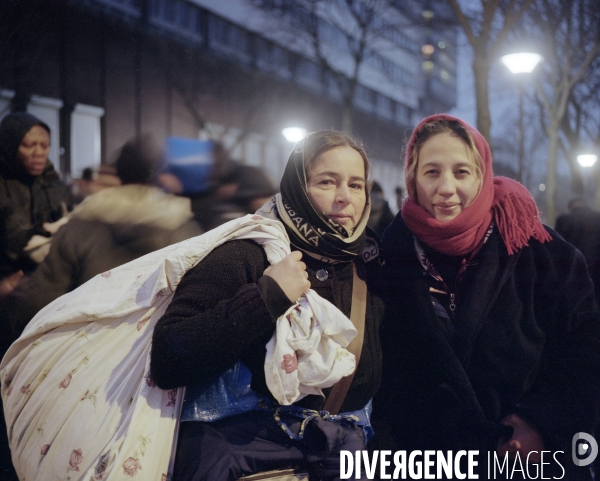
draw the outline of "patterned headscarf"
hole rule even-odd
[[[312,256],[328,263],[348,262],[360,255],[365,244],[365,230],[370,211],[370,205],[367,188],[367,199],[364,211],[358,224],[351,234],[342,226],[328,218],[316,209],[310,200],[307,190],[306,163],[310,161],[305,155],[307,144],[323,133],[319,132],[309,134],[295,145],[289,157],[280,185],[280,193],[274,199],[278,215],[286,227],[292,245]],[[341,133],[342,137],[348,135]]]

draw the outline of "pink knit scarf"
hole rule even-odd
[[[480,192],[473,202],[456,217],[449,222],[440,222],[410,198],[405,199],[401,214],[408,227],[419,240],[443,254],[460,256],[472,253],[480,247],[490,224],[494,221],[510,256],[527,245],[531,238],[544,242],[550,241],[551,237],[542,224],[537,207],[531,195],[524,186],[513,180],[505,177],[493,177],[491,152],[485,139],[479,132],[460,119],[444,114],[438,114],[424,119],[415,129],[408,144],[405,163],[405,173],[411,162],[411,153],[415,140],[415,134],[423,124],[439,118],[458,121],[468,129],[483,161],[483,184]]]

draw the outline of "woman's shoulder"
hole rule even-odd
[[[215,248],[208,254],[207,258],[210,256],[215,259],[219,259],[225,261],[230,259],[239,263],[246,262],[257,262],[261,263],[267,260],[265,250],[258,244],[252,240],[244,239],[234,239],[226,242]]]
[[[392,222],[388,226],[383,233],[381,237],[380,244],[383,246],[399,242],[403,238],[409,236],[411,232],[401,215],[400,211],[394,218]]]
[[[384,263],[405,262],[406,257],[415,257],[414,242],[414,236],[399,213],[384,232],[380,241],[380,250],[382,259]]]
[[[554,281],[563,283],[567,279],[573,280],[573,276],[581,276],[585,273],[587,268],[585,259],[579,250],[565,240],[550,227],[544,226],[552,238],[544,243],[534,239],[530,239],[527,246],[523,247],[520,251],[515,254],[517,257],[515,265],[515,269],[521,271],[524,269],[530,271],[534,269],[539,279],[549,283]]]
[[[551,241],[541,242],[534,239],[530,239],[529,244],[522,250],[533,252],[531,254],[566,257],[578,257],[583,255],[574,246],[565,240],[552,228],[544,224],[544,227],[551,237]]]
[[[232,240],[226,242],[215,248],[201,261],[186,274],[186,277],[191,278],[198,276],[224,277],[237,273],[253,278],[258,278],[269,264],[265,251],[260,245],[250,240]]]

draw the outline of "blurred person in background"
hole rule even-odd
[[[205,231],[210,230],[234,219],[256,211],[278,192],[278,188],[274,182],[262,168],[243,164],[231,159],[220,142],[213,141],[213,150],[214,162],[210,176],[207,181],[208,187],[198,192],[186,192],[184,186],[184,180],[171,172],[161,172],[158,177],[160,185],[168,192],[190,198],[195,217]]]
[[[205,230],[208,230],[215,225],[214,217],[219,205],[228,201],[235,193],[237,189],[236,176],[236,169],[240,164],[230,158],[223,144],[217,141],[213,141],[213,147],[214,163],[208,184],[209,188],[197,193],[182,194],[190,198],[193,211],[196,219]],[[175,177],[167,188],[174,193],[178,193],[182,191],[181,183]]]
[[[97,172],[91,167],[86,167],[82,173],[81,179],[74,179],[71,185],[72,196],[74,205],[78,205],[89,195],[96,193],[105,188],[121,185],[121,181],[118,176],[114,165],[103,164],[99,167]]]
[[[5,295],[20,277],[33,271],[44,256],[37,257],[31,255],[39,245],[45,244],[50,236],[55,233],[60,224],[53,224],[61,219],[71,209],[71,200],[68,187],[63,184],[48,157],[50,146],[50,127],[32,114],[21,112],[8,114],[0,124],[0,279],[2,279],[2,291]]]
[[[368,225],[380,238],[386,227],[391,223],[394,218],[394,214],[391,210],[387,201],[385,198],[383,190],[381,186],[378,182],[374,181],[371,188],[371,214],[369,220]]]
[[[270,178],[261,168],[247,165],[236,164],[231,170],[223,185],[227,189],[221,189],[220,201],[213,204],[203,214],[207,231],[233,219],[238,218],[250,213],[254,213],[272,197],[278,192],[278,188]]]
[[[86,167],[82,172],[81,179],[73,179],[70,185],[73,202],[74,205],[77,205],[83,201],[83,199],[94,192],[93,188],[95,181],[94,179],[95,175],[94,169],[91,167]]]
[[[94,193],[105,188],[110,187],[115,187],[123,184],[118,176],[116,167],[113,162],[113,164],[104,164],[100,166],[95,176],[93,186]]]
[[[395,190],[397,211],[400,211],[402,207],[402,203],[405,195],[404,188],[401,186],[397,186]]]
[[[6,115],[0,124],[0,326],[0,357],[4,354],[13,338],[6,317],[5,300],[24,276],[34,271],[46,251],[49,239],[58,229],[60,222],[71,206],[69,189],[60,179],[48,157],[50,146],[50,129],[46,123],[28,113],[19,112]],[[18,479],[12,467],[3,414],[0,425],[0,479],[8,481]]]
[[[77,179],[73,179],[70,184],[71,192],[74,206],[78,204],[86,197],[92,193],[91,189],[94,182],[94,177],[95,175],[93,167],[86,167],[82,172],[81,178]]]
[[[21,284],[9,297],[7,304],[8,315],[15,339],[21,333],[25,326],[39,310],[58,297],[74,289],[98,274],[159,249],[202,233],[202,229],[193,218],[189,199],[168,194],[154,184],[155,174],[160,166],[161,154],[151,137],[145,136],[138,140],[131,140],[124,145],[115,163],[116,172],[123,185],[104,189],[87,197],[72,213],[70,222],[60,231],[54,240],[48,256],[31,277]]]
[[[568,204],[568,212],[558,216],[556,221],[555,230],[568,242],[575,246],[585,257],[589,272],[595,286],[595,296],[596,300],[600,305],[600,213],[590,208],[582,198],[574,198]]]

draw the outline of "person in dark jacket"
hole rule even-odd
[[[69,223],[60,229],[53,241],[49,254],[34,273],[17,287],[7,300],[7,310],[14,337],[18,337],[26,325],[39,310],[60,296],[75,289],[93,277],[151,252],[202,233],[202,229],[193,218],[189,199],[167,194],[153,184],[160,158],[149,137],[143,137],[140,142],[133,140],[124,145],[116,161],[116,172],[123,185],[104,189],[85,198],[71,214]]]
[[[571,457],[576,433],[592,434],[600,415],[600,326],[593,288],[583,256],[548,227],[542,226],[534,201],[525,188],[513,180],[493,176],[491,152],[484,138],[464,121],[444,114],[426,118],[416,127],[407,145],[405,173],[408,198],[382,239],[382,254],[385,264],[383,288],[387,296],[386,319],[381,333],[384,358],[383,386],[374,401],[374,426],[380,437],[373,444],[380,449],[402,450],[477,451],[479,479],[503,479],[496,468],[496,478],[487,471],[487,459],[508,460],[504,473],[516,466],[544,469],[544,479],[590,479],[589,466],[576,467]]]
[[[48,157],[50,145],[50,129],[47,124],[29,113],[18,112],[6,115],[0,124],[0,303],[0,356],[4,354],[13,339],[4,306],[5,296],[9,295],[22,279],[24,275],[30,274],[37,266],[40,259],[33,260],[31,253],[34,249],[34,242],[43,243],[51,236],[59,220],[67,213],[71,206],[69,188],[63,184]],[[0,425],[1,434],[0,445],[0,467],[2,479],[18,479],[9,460],[9,453],[3,416]]]
[[[208,231],[228,221],[254,212],[278,192],[277,187],[267,174],[259,167],[234,163],[228,182],[233,184],[235,189],[231,196],[222,198],[208,207],[206,211],[196,217],[202,218]]]
[[[382,235],[386,227],[391,223],[394,218],[394,215],[386,199],[385,198],[383,190],[381,186],[378,182],[374,181],[370,192],[372,207],[368,225],[378,236]]]
[[[207,386],[240,359],[252,373],[251,387],[264,401],[268,409],[250,411],[211,422],[192,420],[182,422],[177,445],[174,480],[236,480],[242,475],[306,464],[315,479],[340,479],[340,449],[365,449],[364,433],[345,415],[342,422],[326,421],[322,412],[327,400],[320,395],[309,395],[289,406],[278,405],[266,385],[264,369],[267,343],[274,334],[276,322],[309,287],[349,316],[352,307],[354,267],[368,285],[378,266],[376,242],[367,237],[369,164],[364,150],[344,132],[324,131],[310,134],[295,146],[286,166],[279,193],[271,203],[290,238],[293,252],[271,267],[261,246],[249,240],[230,241],[215,249],[201,262],[184,276],[167,310],[155,327],[151,355],[151,378],[158,386],[166,390],[186,385],[188,394],[199,386]],[[341,413],[356,412],[367,405],[379,386],[381,363],[378,329],[383,307],[379,298],[367,292],[364,341],[357,369],[340,408]],[[304,438],[299,431],[305,425]],[[328,397],[331,389],[323,390]]]
[[[57,221],[63,217],[71,207],[69,188],[60,181],[59,177],[48,157],[50,145],[50,130],[47,124],[30,114],[22,112],[6,115],[0,124],[0,230],[2,234],[0,242],[0,279],[20,271],[28,273],[34,270],[37,265],[26,251],[33,237],[44,238],[50,237],[49,224]]]
[[[584,199],[576,198],[570,201],[568,205],[568,212],[563,214],[559,215],[556,221],[555,230],[568,242],[575,246],[585,257],[590,275],[595,284],[596,301],[600,304],[600,212],[591,209],[586,203]]]

